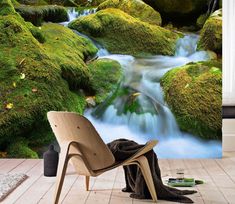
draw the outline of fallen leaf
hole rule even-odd
[[[37,88],[32,88],[32,92],[34,93],[38,91]]]
[[[189,86],[189,84],[186,84],[184,88],[188,88]]]
[[[136,97],[140,95],[142,93],[138,92],[135,92],[137,93],[133,93],[132,96]]]
[[[15,89],[16,86],[16,82],[12,82],[14,83],[12,84]]]
[[[20,79],[25,79],[25,75],[26,74],[22,73],[21,72]]]
[[[20,66],[24,63],[25,59],[24,57],[20,62],[19,64]]]
[[[13,108],[13,103],[7,103],[5,107],[8,111],[9,110]]]

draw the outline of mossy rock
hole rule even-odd
[[[198,44],[198,49],[211,50],[221,54],[222,52],[222,9],[218,9],[220,10],[215,11],[207,20],[204,25],[200,33],[200,38]]]
[[[37,153],[30,148],[29,149],[28,142],[23,138],[19,138],[19,140],[9,145],[7,149],[7,156],[10,158],[30,158],[37,159],[39,158]]]
[[[86,107],[85,97],[77,91],[81,88],[79,85],[83,81],[89,80],[90,76],[89,72],[84,60],[95,53],[96,49],[90,42],[72,32],[72,31],[64,26],[49,24],[54,30],[52,31],[46,23],[39,31],[45,38],[45,42],[40,42],[40,40],[36,39],[32,33],[32,29],[36,29],[33,25],[24,21],[20,16],[16,14],[0,16],[0,110],[0,151],[4,151],[7,147],[19,138],[24,138],[26,142],[33,138],[33,132],[37,132],[40,128],[44,127],[45,134],[40,135],[44,141],[48,140],[46,132],[50,130],[46,117],[46,113],[51,110],[57,110],[72,111],[82,113]],[[69,68],[72,70],[73,81],[63,75],[66,62],[69,64],[73,60]],[[72,83],[76,81],[77,89],[71,90],[70,86],[74,87],[76,86]],[[56,40],[57,37],[61,40]]]
[[[221,139],[222,135],[221,130],[222,120],[221,116],[222,98],[222,81],[221,62],[215,61],[208,61],[206,62],[190,63],[184,66],[177,68],[175,68],[166,73],[161,80],[161,84],[163,88],[165,99],[175,116],[179,126],[182,130],[199,136],[204,139]]]
[[[178,40],[178,35],[175,33],[155,25],[150,24],[139,20],[133,17],[118,9],[109,8],[104,10],[101,10],[94,14],[79,18],[69,24],[69,27],[78,31],[86,34],[91,37],[96,39],[100,43],[102,44],[112,53],[128,54],[137,56],[144,55],[162,54],[163,55],[172,55],[175,53],[176,43],[177,38]]]
[[[121,66],[117,61],[110,59],[102,58],[89,63],[88,65],[91,75],[91,86],[93,90],[95,93],[95,100],[97,104],[98,104],[104,101],[111,93],[111,92],[115,90],[118,84],[122,78],[123,74]]]
[[[28,21],[32,23],[37,26],[39,26],[43,23],[41,22],[61,22],[68,21],[69,19],[67,12],[67,11],[64,7],[55,5],[35,6],[24,5],[20,5],[15,7],[16,11],[23,17],[25,21]]]
[[[82,37],[78,37],[73,31],[61,25],[50,23],[48,23],[43,25],[41,29],[44,35],[47,40],[44,44],[44,47],[53,61],[61,67],[61,75],[68,83],[71,90],[75,90],[81,88],[85,89],[89,89],[90,81],[90,75],[89,71],[85,62],[91,57],[95,55],[98,50],[91,42],[91,41],[87,39]]]
[[[81,5],[82,6],[93,6],[97,7],[98,6],[107,0],[94,0],[90,1],[84,0],[76,0],[77,4]]]
[[[47,5],[48,4],[46,0],[17,0],[18,3],[28,5]]]
[[[108,8],[115,8],[119,9],[132,16],[142,21],[147,22],[151,24],[157,25],[161,25],[161,18],[160,14],[151,7],[143,2],[139,0],[131,0],[133,1],[125,0],[107,0],[98,6],[97,10],[100,10]]]
[[[8,15],[13,14],[15,14],[15,12],[12,2],[11,4],[11,0],[1,0],[0,7],[0,16]]]
[[[48,4],[52,4],[61,5],[69,7],[77,7],[78,6],[77,1],[78,0],[45,0]]]
[[[36,6],[43,5],[49,5],[47,4],[54,5],[59,5],[71,7],[76,7],[79,5],[76,2],[76,0],[18,0],[19,3],[27,5],[32,5]]]

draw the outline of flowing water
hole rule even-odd
[[[159,144],[154,148],[159,158],[210,158],[221,157],[222,151],[221,142],[215,141],[206,141],[202,140],[197,137],[180,131],[173,114],[164,100],[163,93],[160,83],[161,77],[168,71],[176,67],[184,65],[190,62],[204,61],[210,58],[209,54],[205,51],[196,51],[196,45],[198,40],[198,36],[194,34],[186,34],[185,37],[178,40],[175,56],[165,56],[159,55],[142,58],[138,58],[128,55],[115,55],[111,54],[97,43],[93,41],[99,49],[97,56],[100,58],[108,58],[116,60],[121,64],[124,73],[124,77],[119,88],[120,95],[114,100],[109,101],[109,99],[95,109],[90,109],[86,110],[85,115],[93,124],[105,142],[109,142],[115,139],[122,138],[132,139],[140,143],[144,143],[151,139],[159,139]],[[80,14],[76,14],[72,10],[69,14],[71,20],[80,16]],[[94,10],[84,11],[87,15],[96,11]],[[130,107],[130,103],[135,105],[134,112]]]

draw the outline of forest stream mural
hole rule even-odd
[[[159,158],[218,158],[222,156],[222,134],[221,130],[222,120],[221,114],[222,96],[222,2],[215,0],[96,0],[91,1],[73,0],[0,0],[0,157],[35,158],[40,157],[50,143],[56,143],[47,121],[46,113],[51,110],[61,110],[78,112],[85,115],[93,124],[106,143],[118,138],[125,138],[134,140],[140,143],[144,143],[151,139],[156,139],[160,142],[154,149]]]

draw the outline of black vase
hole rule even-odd
[[[52,145],[50,145],[49,148],[50,149],[43,154],[44,164],[44,176],[51,177],[52,177],[56,176],[57,172],[58,162],[59,156],[58,152],[54,150],[54,146]]]

